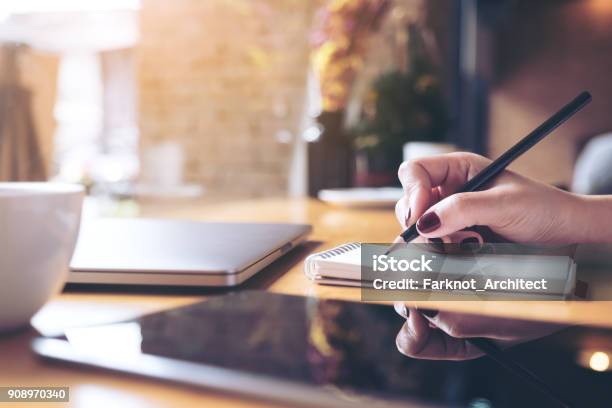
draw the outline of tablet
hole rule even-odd
[[[43,358],[145,376],[160,380],[308,406],[327,407],[383,406],[422,407],[553,407],[557,406],[535,387],[500,367],[488,357],[465,361],[438,361],[409,358],[398,352],[395,339],[404,321],[390,306],[282,295],[261,291],[244,291],[212,298],[203,302],[114,324],[67,330],[62,338],[39,338],[33,341],[34,352]],[[609,391],[612,381],[611,373],[602,365],[591,367],[585,353],[608,353],[612,348],[612,333],[607,330],[574,326],[511,348],[504,352],[528,368],[578,406],[611,406],[612,400]],[[500,326],[509,323],[500,318]]]

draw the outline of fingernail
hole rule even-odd
[[[407,228],[411,227],[410,226],[409,222],[411,214],[411,208],[409,208],[407,213],[405,217],[405,221],[404,223],[406,227]]]
[[[463,250],[470,250],[475,248],[479,245],[479,241],[477,238],[473,237],[469,237],[464,239],[460,242],[460,248]]]
[[[424,233],[428,233],[433,231],[437,229],[441,224],[440,220],[435,212],[432,212],[422,215],[417,222],[417,226],[418,230]]]
[[[419,309],[419,312],[424,315],[430,318],[434,318],[439,312],[438,310],[428,309]]]

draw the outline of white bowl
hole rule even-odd
[[[75,247],[79,229],[84,192],[80,185],[36,182],[32,183],[0,183],[0,332],[11,331],[27,325],[32,317],[44,304],[62,288],[67,278],[69,262]]]

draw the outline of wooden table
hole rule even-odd
[[[310,241],[273,264],[244,284],[244,288],[257,288],[282,293],[359,300],[359,289],[317,286],[304,277],[301,263],[307,254],[350,241],[371,242],[388,242],[398,233],[398,227],[392,210],[342,209],[328,206],[315,200],[299,199],[262,199],[258,200],[211,200],[196,202],[168,202],[142,203],[141,216],[216,221],[260,221],[311,223],[314,228]],[[0,337],[0,386],[70,386],[70,404],[38,404],[42,407],[64,406],[83,407],[193,407],[265,407],[271,403],[173,385],[150,380],[82,368],[72,368],[56,364],[43,363],[33,356],[29,348],[29,341],[38,334],[33,330]],[[34,327],[44,334],[53,334],[72,326],[109,322],[201,300],[212,293],[206,289],[169,292],[165,290],[111,291],[71,291],[60,294],[45,306],[33,320]],[[501,316],[548,320],[570,323],[581,323],[612,327],[612,302],[446,302],[429,302],[427,307]],[[5,404],[5,406],[26,406],[15,404]]]

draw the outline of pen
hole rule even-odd
[[[464,339],[498,364],[500,366],[508,371],[528,384],[536,390],[542,393],[561,407],[568,408],[573,407],[565,399],[538,376],[511,358],[490,339],[482,337],[469,337]],[[399,315],[406,319],[409,317],[409,311],[403,303],[393,305]],[[430,311],[435,311],[431,308]],[[420,313],[425,316],[423,312]]]
[[[544,394],[549,398],[554,401],[560,406],[565,408],[569,408],[572,406],[560,396],[549,386],[536,375],[512,359],[505,355],[503,351],[497,347],[497,345],[490,340],[485,338],[476,337],[465,340],[473,345],[498,364]]]
[[[471,192],[480,190],[489,182],[497,176],[510,164],[516,159],[531,148],[590,102],[592,98],[590,92],[584,91],[530,133],[509,149],[471,179],[459,190],[455,193]],[[410,227],[400,234],[400,236],[404,242],[409,242],[419,236],[415,222]],[[387,255],[403,243],[393,243],[384,254]]]

